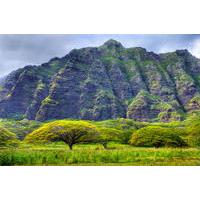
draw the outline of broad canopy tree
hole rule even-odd
[[[135,146],[142,147],[157,147],[155,148],[162,147],[180,147],[187,146],[186,142],[177,134],[176,133],[177,131],[181,131],[174,128],[164,127],[158,126],[154,126],[150,125],[140,129],[133,133],[130,143]]]
[[[66,143],[72,151],[72,149],[74,144],[92,141],[92,140],[95,136],[97,132],[96,127],[89,122],[81,121],[58,120],[60,121],[56,121],[48,123],[44,125],[40,128],[27,135],[25,139],[28,142],[35,142],[35,143],[39,142],[58,141],[62,141]]]
[[[87,142],[91,141],[93,137],[94,137],[96,132],[96,128],[92,125],[88,123],[85,122],[77,123],[72,122],[74,123],[69,123],[64,126],[60,127],[62,126],[55,127],[56,131],[55,132],[57,136],[58,134],[58,139],[64,142],[69,145],[70,150],[72,150],[74,144],[80,143],[83,142]]]

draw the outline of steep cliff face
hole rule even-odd
[[[10,118],[17,117],[40,120],[41,121],[50,119],[69,118],[99,120],[122,117],[130,118],[141,121],[153,121],[157,120],[164,121],[181,120],[184,115],[189,112],[195,111],[200,109],[200,60],[191,55],[187,50],[178,50],[175,52],[158,55],[152,52],[148,52],[144,49],[139,47],[133,48],[125,48],[118,42],[113,40],[109,40],[100,47],[88,48],[73,50],[63,58],[55,58],[46,63],[39,66],[28,66],[13,72],[1,83],[0,90],[0,118],[6,117]]]

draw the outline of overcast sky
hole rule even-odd
[[[54,57],[61,57],[67,54],[71,49],[92,46],[98,46],[102,44],[109,39],[115,39],[122,43],[123,46],[128,47],[133,47],[138,46],[146,48],[149,51],[153,51],[157,53],[161,53],[173,51],[177,49],[187,49],[195,56],[200,58],[200,35],[0,35],[0,77],[1,77],[20,67],[32,64],[40,64],[46,62],[50,59]]]

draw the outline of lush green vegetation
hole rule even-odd
[[[200,165],[200,149],[194,148],[139,148],[128,145],[124,145],[115,143],[108,143],[108,149],[104,149],[102,145],[98,144],[81,144],[75,145],[72,151],[63,143],[53,143],[51,144],[38,146],[26,145],[25,146],[21,145],[17,150],[13,149],[0,150],[0,165],[45,165],[60,165],[58,166],[67,165],[147,165],[145,166],[152,165],[152,166],[159,165],[163,166],[170,165],[182,165],[187,166],[196,165]]]
[[[167,123],[162,122],[150,123],[139,122],[129,119],[120,119],[101,121],[67,120],[56,120],[42,123],[34,121],[22,120],[23,121],[7,120],[5,119],[0,121],[0,165],[200,165],[200,117],[198,113],[194,113],[184,121],[178,121]]]
[[[18,142],[15,134],[9,131],[3,127],[0,127],[0,147],[6,147],[13,146],[17,146]]]
[[[142,128],[135,132],[132,137],[131,140],[131,144],[135,146],[146,147],[182,147],[187,146],[187,143],[177,134],[176,133],[177,129],[173,128],[169,128],[158,126],[148,126],[143,128]]]
[[[110,141],[118,141],[119,139],[119,135],[122,134],[123,134],[122,131],[115,129],[111,128],[107,128],[103,127],[104,128],[99,128],[98,131],[99,132],[97,137],[95,138],[94,143],[95,141],[102,144],[105,149],[107,149],[108,146],[107,146]]]
[[[36,129],[41,125],[41,122],[29,120],[21,120],[5,119],[0,119],[0,126],[5,128],[11,132],[16,134],[17,138],[21,140],[23,140],[25,136],[29,133],[30,133]]]
[[[72,150],[73,145],[78,143],[91,141],[97,132],[96,127],[94,126],[90,123],[83,121],[75,121],[59,120],[57,121],[51,122],[44,125],[26,136],[25,141],[31,143],[42,143],[58,141],[62,141],[68,144],[69,148]]]

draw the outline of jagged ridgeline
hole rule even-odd
[[[42,121],[52,119],[72,118],[77,119],[102,120],[116,118],[129,118],[141,121],[168,121],[181,120],[187,114],[200,109],[200,60],[191,55],[187,50],[178,50],[172,53],[156,54],[139,47],[133,48],[124,48],[121,43],[114,40],[109,40],[99,47],[92,47],[72,50],[69,54],[61,58],[56,58],[52,59],[47,63],[37,66],[27,66],[17,70],[8,75],[0,84],[0,118],[25,118]]]

